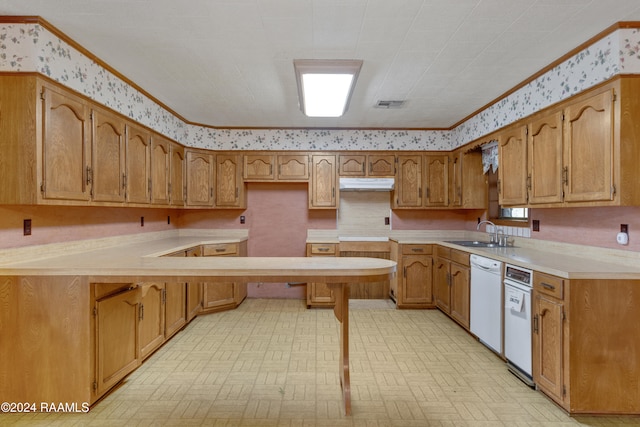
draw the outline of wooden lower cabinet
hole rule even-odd
[[[142,361],[165,342],[165,306],[164,302],[165,296],[165,283],[140,283],[141,293],[141,300],[139,310],[139,341],[140,357]]]
[[[640,303],[640,280],[591,279],[569,280],[539,272],[534,272],[533,295],[533,378],[538,389],[571,414],[640,414],[640,357],[640,312],[637,308]]]
[[[330,288],[324,283],[307,283],[307,308],[316,307],[333,307],[335,304],[335,298]],[[306,256],[310,257],[323,256],[330,256],[332,257],[339,256],[338,244],[334,243],[308,243],[306,246]]]
[[[96,320],[95,325],[96,379],[94,385],[97,395],[102,395],[132,371],[137,368],[140,363],[139,338],[139,310],[141,302],[141,288],[135,285],[124,284],[124,286],[120,286],[117,293],[107,295],[95,301],[94,310]],[[110,288],[118,288],[118,283]],[[101,283],[94,286],[100,287]]]
[[[395,278],[391,280],[390,295],[396,302],[397,308],[431,308],[435,307],[433,295],[433,266],[432,245],[416,244],[399,244],[393,240],[391,247],[391,259],[397,262],[397,273]]]
[[[184,327],[187,322],[187,284],[183,282],[181,283],[166,283],[164,291],[165,315],[165,338],[167,339]]]
[[[435,305],[442,311],[466,329],[469,330],[470,322],[470,274],[469,253],[437,245],[436,250],[435,266],[433,272]]]
[[[186,308],[187,322],[192,321],[202,309],[202,283],[187,283],[186,286],[187,297],[186,298]]]
[[[212,283],[202,283],[202,313],[208,313],[233,309],[237,308],[247,296],[247,284],[234,282],[212,282]],[[226,243],[201,245],[201,256],[207,257],[210,256],[246,256],[247,252],[246,241],[236,243]],[[191,254],[193,257],[198,255]]]

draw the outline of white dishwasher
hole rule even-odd
[[[502,348],[502,262],[472,254],[470,258],[471,271],[470,298],[470,331],[485,345],[500,355]]]

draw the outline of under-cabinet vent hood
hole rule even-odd
[[[340,177],[340,191],[392,191],[394,188],[394,178],[350,178]]]

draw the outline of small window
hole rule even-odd
[[[500,208],[500,219],[507,220],[528,221],[528,208]]]
[[[528,208],[504,208],[499,205],[499,201],[497,181],[498,181],[497,174],[491,170],[488,172],[489,194],[489,218],[494,222],[507,221],[528,222]]]

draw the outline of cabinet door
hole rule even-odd
[[[186,154],[187,187],[186,202],[187,206],[213,206],[213,177],[214,163],[213,155],[203,152],[188,150]]]
[[[425,173],[424,171],[424,190],[425,194],[424,201],[424,206],[435,207],[433,206],[444,207],[448,206],[449,201],[448,198],[449,194],[448,185],[448,167],[449,159],[448,155],[426,155],[424,158]]]
[[[244,155],[244,163],[243,174],[244,180],[271,181],[275,180],[275,170],[274,166],[275,162],[275,155]]]
[[[139,306],[141,298],[140,287],[136,288],[96,301],[96,342],[97,364],[97,394],[101,395],[132,371],[139,365],[139,346],[138,341],[139,337],[138,328]]]
[[[203,309],[206,310],[235,304],[235,284],[231,282],[217,283],[203,283]]]
[[[393,177],[395,174],[395,155],[372,154],[368,156],[368,176],[375,177]]]
[[[220,154],[216,156],[216,199],[215,203],[216,207],[231,208],[241,208],[245,207],[244,198],[244,185],[242,179],[242,155],[224,155]]]
[[[432,265],[433,267],[433,261],[432,257],[417,255],[407,255],[402,257],[403,272],[402,273],[402,304],[431,304],[433,300],[432,280],[433,274]]]
[[[113,202],[125,202],[125,190],[124,181],[126,173],[125,166],[125,121],[117,116],[100,109],[94,109],[91,116],[92,120],[92,161],[93,165],[90,172],[92,199],[96,201]]]
[[[455,263],[450,263],[450,283],[451,287],[450,298],[450,316],[467,329],[469,329],[470,313],[470,269],[467,267],[459,265]]]
[[[170,187],[170,203],[174,206],[184,206],[184,198],[186,181],[185,178],[185,159],[184,148],[176,143],[171,143],[171,150],[170,175],[171,176]]]
[[[442,311],[448,314],[450,313],[450,278],[449,274],[450,266],[450,260],[438,257],[435,260],[435,264],[433,274],[433,282],[434,296],[436,304]]]
[[[53,87],[45,86],[42,91],[43,107],[42,171],[41,193],[45,199],[88,201],[90,197],[89,176],[90,161],[89,144],[90,129],[89,118],[89,110],[85,102],[80,98]]]
[[[201,311],[202,307],[202,283],[187,283],[187,321],[191,320]]]
[[[504,206],[519,205],[526,205],[527,201],[527,160],[526,137],[526,126],[516,126],[505,131],[499,138],[499,166],[498,170],[499,180],[498,184],[499,198],[499,203]]]
[[[458,207],[462,206],[462,175],[463,151],[458,151],[451,155],[451,163],[449,173],[449,189],[450,193],[449,198],[450,206]]]
[[[613,138],[614,112],[613,103],[614,97],[613,90],[608,90],[570,105],[565,109],[565,201],[569,202],[586,201],[602,201],[613,200],[614,193],[613,172]]]
[[[278,171],[277,179],[287,181],[291,180],[296,181],[305,181],[309,179],[309,159],[308,155],[277,155]]]
[[[320,208],[337,208],[336,169],[336,159],[335,155],[312,155],[312,173],[311,180],[309,184],[309,209]]]
[[[186,290],[186,283],[167,283],[165,287],[165,337],[168,338],[183,327],[186,323],[187,319]]]
[[[548,394],[559,402],[563,402],[563,305],[561,301],[546,297],[540,294],[534,294],[535,305],[534,309],[533,360],[533,378],[535,383]]]
[[[171,144],[169,140],[158,135],[154,135],[152,140],[151,151],[151,200],[152,204],[169,205],[169,188],[170,178]]]
[[[400,155],[396,158],[398,162],[397,173],[395,195],[394,199],[395,203],[395,207],[422,207],[422,156],[418,155]]]
[[[140,286],[141,290],[141,301],[139,311],[139,351],[141,361],[147,357],[164,342],[165,336],[165,326],[164,283],[144,283]]]
[[[353,176],[362,177],[366,175],[366,155],[348,154],[350,155],[339,155],[339,176]]]
[[[127,200],[133,203],[149,203],[150,199],[151,173],[150,161],[151,157],[151,134],[147,131],[139,126],[127,123],[126,128],[126,178]]]
[[[563,153],[562,130],[562,110],[534,120],[529,124],[528,141],[528,178],[529,204],[562,202],[563,196],[562,157]]]
[[[331,289],[324,283],[311,283],[307,283],[307,296],[307,308],[316,306],[319,307],[331,307],[335,305],[335,298]],[[311,243],[306,246],[306,257],[328,256],[332,257],[339,256],[338,248],[336,244],[330,243],[323,244],[317,243]]]

